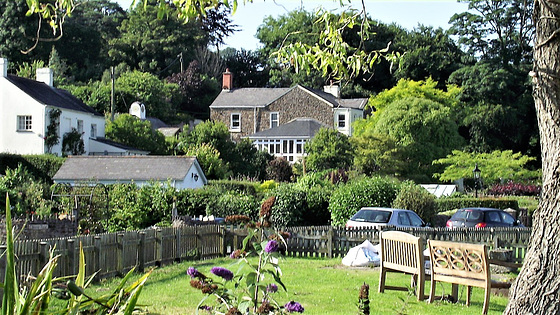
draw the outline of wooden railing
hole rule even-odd
[[[235,249],[242,247],[242,242],[247,233],[243,227],[211,225],[174,228],[162,228],[84,236],[37,240],[15,240],[16,266],[18,275],[36,275],[49,258],[49,252],[52,248],[55,255],[59,255],[58,266],[55,270],[55,276],[75,275],[78,270],[80,243],[85,254],[86,274],[90,275],[97,271],[99,279],[123,274],[135,266],[140,272],[148,267],[165,265],[185,260],[206,259],[225,256]],[[292,235],[287,241],[286,255],[300,257],[342,257],[353,247],[367,239],[377,244],[381,230],[401,230],[426,239],[445,240],[472,243],[483,243],[492,247],[509,248],[514,250],[514,260],[522,263],[531,232],[530,228],[497,228],[477,229],[473,228],[461,229],[430,228],[408,229],[391,227],[382,229],[376,228],[350,229],[328,226],[315,226],[311,227],[293,227],[282,229]],[[0,257],[0,282],[3,282],[5,270],[5,256]],[[5,246],[0,246],[0,252],[4,252]]]

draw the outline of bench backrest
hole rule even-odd
[[[490,278],[488,257],[487,252],[487,246],[483,244],[475,244],[461,243],[442,241],[428,240],[428,246],[432,263],[432,275],[437,275],[439,274],[447,276],[482,280],[487,282]]]
[[[383,267],[412,274],[419,273],[424,274],[424,258],[422,248],[422,239],[413,235],[404,232],[396,231],[381,232],[380,239],[381,252],[380,256]]]

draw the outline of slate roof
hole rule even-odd
[[[262,138],[275,139],[287,138],[298,139],[307,139],[311,138],[323,127],[328,128],[332,128],[314,119],[310,118],[297,118],[287,123],[280,125],[276,127],[258,132],[251,135],[247,136],[247,138],[252,139],[264,139]]]
[[[91,138],[91,140],[95,141],[112,146],[121,149],[128,151],[131,151],[142,152],[146,154],[150,152],[149,151],[143,150],[129,146],[102,137],[98,137],[96,138]]]
[[[241,88],[229,90],[223,90],[209,107],[212,108],[244,108],[265,107],[295,88],[301,88],[319,97],[330,104],[334,107],[345,107],[362,109],[367,102],[367,98],[351,99],[339,99],[329,93],[322,91],[312,89],[299,85],[297,85],[291,88]]]
[[[7,75],[7,80],[37,101],[42,104],[56,107],[66,109],[89,113],[98,116],[104,116],[87,105],[67,91],[52,87],[44,83],[29,79],[11,75]]]
[[[121,180],[135,180],[139,181],[158,180],[164,181],[169,179],[174,180],[183,180],[196,159],[195,157],[175,156],[122,156],[118,157],[112,156],[72,156],[67,158],[62,166],[54,176],[52,180],[80,180],[84,181],[91,180],[112,180],[116,181]]]

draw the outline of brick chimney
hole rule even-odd
[[[0,75],[3,77],[7,77],[8,61],[6,58],[0,58]]]
[[[49,68],[40,68],[36,70],[36,81],[43,82],[48,85],[48,86],[53,87],[53,70]]]
[[[222,89],[225,90],[231,90],[233,87],[233,75],[229,70],[229,68],[226,68],[226,70],[223,74],[223,85]]]

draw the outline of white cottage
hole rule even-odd
[[[104,116],[82,102],[67,91],[55,88],[53,84],[53,73],[51,69],[45,68],[38,69],[36,80],[27,79],[8,74],[8,60],[0,57],[0,152],[19,154],[36,154],[51,153],[62,156],[62,140],[65,134],[75,129],[81,134],[84,145],[85,153],[90,155],[99,154],[112,155],[144,154],[148,152],[140,152],[122,151],[122,149],[103,142],[105,129],[105,120]],[[55,131],[59,140],[57,144],[48,149],[45,141],[49,124],[56,125]],[[51,120],[50,115],[55,112],[60,112],[58,118]]]
[[[54,182],[73,185],[86,183],[97,184],[133,183],[139,186],[143,186],[152,182],[168,183],[177,189],[196,188],[202,187],[208,182],[196,158],[197,157],[173,156],[72,156],[67,158],[53,178]]]

